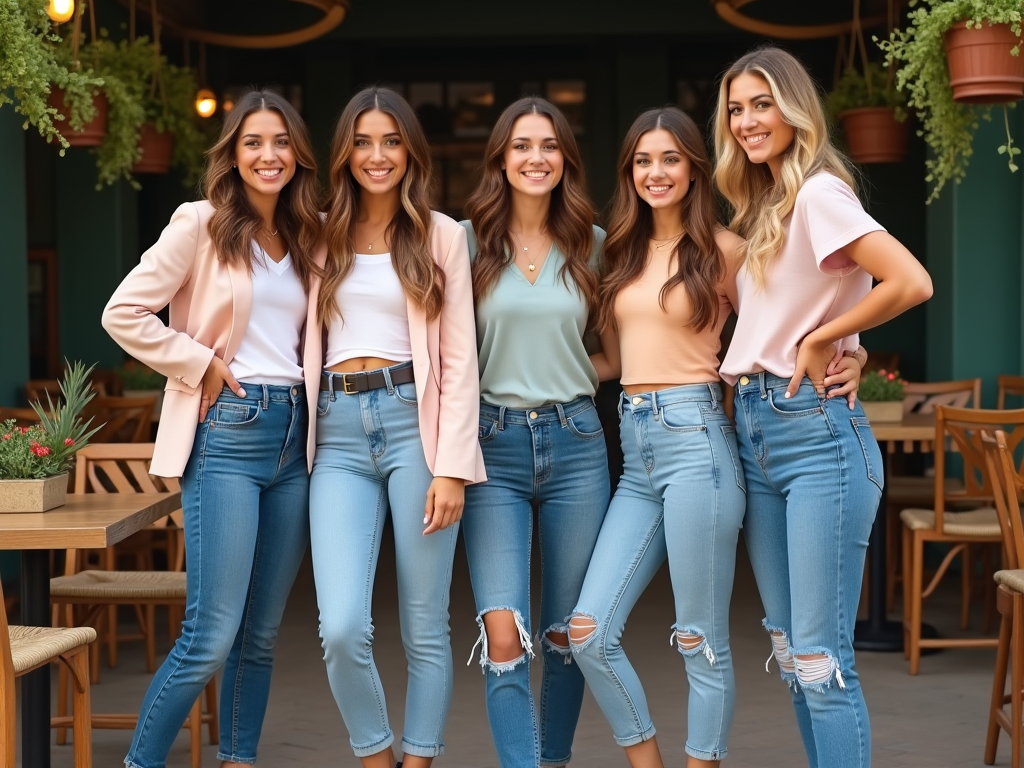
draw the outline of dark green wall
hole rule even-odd
[[[23,119],[9,105],[0,110],[0,145],[6,149],[0,155],[0,272],[4,285],[3,297],[0,301],[0,406],[19,406],[23,404],[23,384],[29,377],[29,354],[27,282],[27,220],[25,200],[25,134],[22,128]]]

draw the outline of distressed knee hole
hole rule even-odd
[[[834,656],[826,652],[796,653],[794,657],[797,678],[802,686],[814,690],[821,691],[831,686],[833,675],[840,689],[845,689],[845,683],[837,661]]]
[[[571,664],[572,660],[570,643],[568,633],[568,627],[563,624],[559,625],[554,625],[550,628],[540,637],[541,645],[547,652],[562,656],[565,664]]]
[[[575,651],[580,651],[593,640],[597,630],[597,621],[592,617],[581,614],[576,614],[570,620],[568,626],[568,637],[571,648]]]
[[[773,646],[773,650],[765,664],[766,672],[769,671],[768,666],[773,656],[776,659],[783,677],[791,679],[796,673],[793,654],[789,644],[787,635],[783,631],[771,630],[769,632]]]
[[[692,628],[681,629],[673,626],[670,643],[675,645],[681,654],[685,656],[694,656],[702,652],[710,664],[715,664],[715,656],[704,635]]]
[[[532,643],[520,612],[511,608],[500,607],[481,611],[476,618],[480,632],[478,638],[471,651],[467,666],[472,662],[477,646],[481,647],[479,662],[483,672],[492,672],[497,675],[510,671],[534,656]],[[512,614],[516,632],[515,645],[502,641],[500,654],[503,658],[496,660],[491,657],[491,645],[484,619],[485,615],[497,611],[505,611]],[[522,653],[516,653],[521,647]]]

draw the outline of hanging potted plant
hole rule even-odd
[[[895,88],[895,82],[882,67],[873,62],[868,64],[864,74],[852,67],[846,68],[828,97],[829,109],[843,126],[851,159],[860,164],[901,162],[906,157],[909,129],[905,108],[906,96]]]
[[[103,81],[89,72],[80,71],[68,65],[54,48],[53,42],[57,37],[41,3],[31,0],[15,0],[0,3],[0,107],[11,102],[15,111],[25,116],[25,127],[34,126],[47,141],[56,139],[61,147],[61,155],[70,144],[67,136],[96,118],[93,96]],[[50,102],[51,96],[58,88],[63,95],[60,110]]]
[[[879,44],[887,55],[886,62],[898,64],[897,87],[908,92],[907,106],[914,109],[922,122],[922,134],[934,153],[926,161],[926,180],[934,185],[926,202],[934,200],[948,181],[958,182],[965,176],[972,150],[973,135],[978,125],[978,116],[971,105],[1003,103],[1007,140],[997,151],[1007,156],[1009,171],[1017,171],[1015,159],[1021,152],[1014,144],[1005,110],[1005,103],[1021,98],[1024,87],[1024,60],[1020,56],[1023,0],[910,0],[911,6],[919,6],[908,13],[909,27],[897,30]],[[971,60],[994,63],[998,68],[996,72],[963,74],[958,65]],[[967,53],[967,45],[979,44],[978,53]]]
[[[94,396],[89,379],[93,366],[86,369],[79,361],[68,368],[60,383],[61,399],[55,405],[47,394],[46,409],[39,401],[31,404],[40,421],[37,425],[19,428],[13,419],[0,424],[0,513],[23,512],[43,512],[62,505],[66,498],[68,473],[77,451],[88,444],[88,440],[100,427],[90,428],[91,420],[83,422],[80,416],[83,408]]]
[[[102,89],[92,89],[88,101],[83,104],[93,117],[81,121],[81,126],[72,121],[64,135],[70,146],[83,147],[94,147],[102,144],[106,131],[108,102]],[[80,69],[79,53],[82,35],[82,16],[85,4],[79,3],[75,12],[71,33],[69,67],[75,70]],[[48,104],[62,114],[71,114],[70,110],[76,105],[76,98],[74,94],[70,94],[58,85],[53,88],[48,99]],[[91,39],[96,40],[96,24],[93,3],[89,1]]]

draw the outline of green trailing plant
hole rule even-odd
[[[899,377],[899,372],[888,372],[884,369],[868,372],[861,380],[857,395],[860,400],[870,402],[902,401],[904,395],[904,386],[908,383]]]
[[[1015,35],[1020,38],[1023,0],[910,0],[909,27],[894,31],[887,40],[876,41],[886,54],[886,63],[898,63],[897,87],[908,92],[907,105],[916,111],[922,125],[920,133],[934,153],[926,161],[926,180],[933,185],[926,202],[935,200],[947,182],[959,183],[965,175],[973,149],[972,144],[979,116],[991,120],[990,108],[977,109],[953,101],[943,34],[958,22],[966,21],[969,29],[984,24],[1009,24]],[[1010,171],[1018,170],[1013,158],[1021,152],[1013,143],[1006,116],[1007,142],[997,150],[1007,156]],[[1020,55],[1019,44],[1011,50],[1013,55]]]
[[[77,71],[56,53],[53,45],[62,39],[54,31],[46,14],[44,0],[0,0],[0,107],[8,103],[25,118],[24,129],[34,126],[47,141],[56,139],[61,145],[61,155],[69,145],[61,134],[59,124],[65,117],[46,102],[53,86],[63,89],[70,114],[66,116],[72,128],[79,129],[96,115],[91,96],[103,82],[91,72]]]
[[[54,476],[69,471],[75,452],[87,445],[89,439],[100,427],[90,428],[92,419],[82,422],[81,413],[94,395],[88,378],[94,367],[86,368],[80,361],[68,367],[60,382],[61,396],[58,404],[54,404],[48,393],[46,409],[39,401],[31,404],[40,420],[39,424],[27,427],[18,427],[13,419],[0,425],[0,479],[39,479]]]
[[[906,117],[906,94],[896,88],[894,79],[889,77],[888,71],[877,63],[870,62],[864,74],[854,67],[847,67],[828,96],[828,107],[834,117],[848,110],[863,108],[895,108],[896,119],[902,122]]]

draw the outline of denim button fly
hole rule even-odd
[[[529,414],[530,419],[537,419],[539,414],[535,411],[531,411]]]
[[[740,385],[745,385],[749,384],[750,379],[746,376],[741,376],[739,380]]]
[[[637,396],[633,397],[632,402],[635,405],[640,405],[643,401],[642,397]]]

